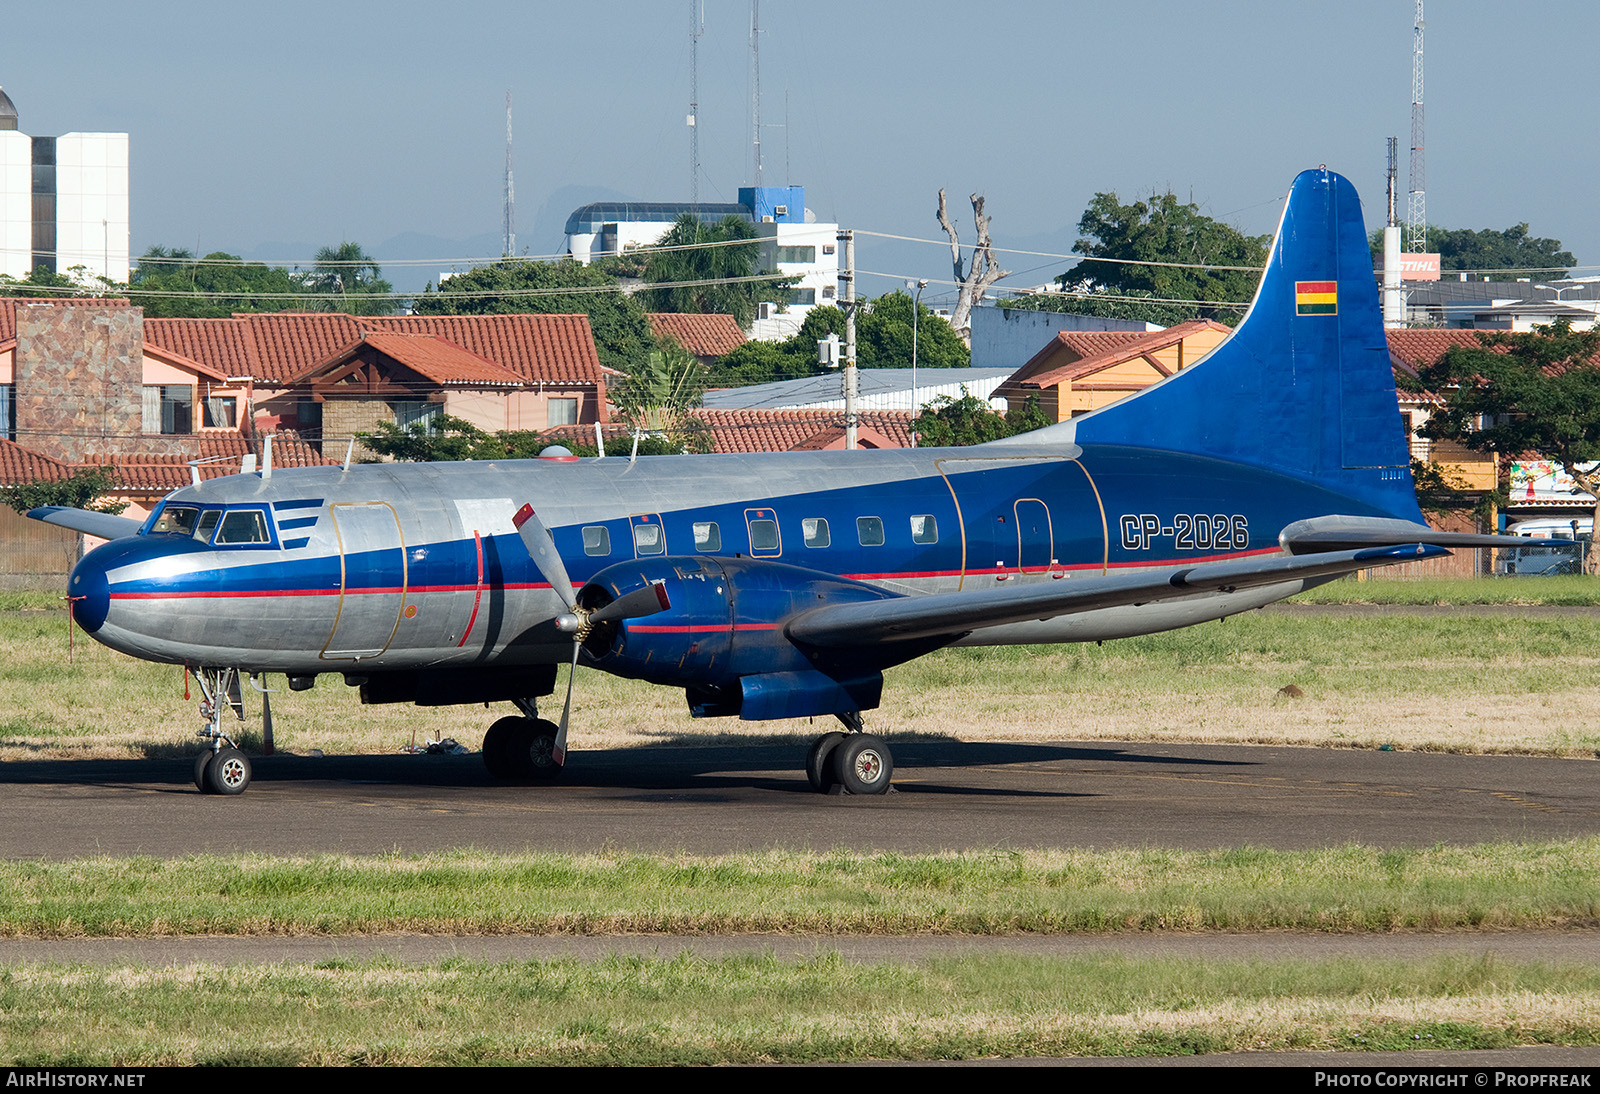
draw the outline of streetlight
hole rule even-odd
[[[925,278],[915,281],[907,280],[905,284],[908,290],[915,290],[913,302],[912,324],[913,328],[912,381],[911,413],[914,421],[918,409],[917,386],[918,337],[920,323],[920,295],[929,283]],[[917,447],[916,433],[911,431],[911,447]]]

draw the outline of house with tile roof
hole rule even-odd
[[[1210,320],[1193,320],[1163,330],[1147,332],[1062,330],[995,391],[996,396],[1006,398],[1010,410],[1018,411],[1030,396],[1038,397],[1041,409],[1055,421],[1063,421],[1110,404],[1200,361],[1232,332],[1230,328]]]
[[[249,376],[253,383],[251,426],[258,433],[291,428],[331,453],[341,452],[356,432],[373,429],[380,420],[403,424],[441,413],[457,416],[487,431],[544,429],[558,424],[606,422],[606,372],[600,364],[586,315],[530,315],[356,317],[342,314],[257,313],[222,319],[152,319],[144,322],[146,344],[205,364],[225,374]]]

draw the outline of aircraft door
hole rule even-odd
[[[388,503],[334,503],[330,509],[340,548],[341,585],[339,607],[332,632],[320,656],[328,660],[358,660],[383,654],[392,641],[405,607],[407,588],[407,562],[397,515]]]
[[[1050,511],[1042,500],[1035,498],[1019,499],[1012,507],[1017,538],[1017,567],[1021,573],[1028,574],[1048,572],[1053,569],[1056,562],[1053,552],[1053,540]]]
[[[962,588],[984,587],[974,582],[990,582],[1025,575],[1064,575],[1070,571],[1104,572],[1107,560],[1104,512],[1090,475],[1079,461],[1064,457],[1017,456],[941,459],[937,463],[956,503],[963,542]]]

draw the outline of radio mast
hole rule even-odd
[[[1410,162],[1410,187],[1408,213],[1409,251],[1419,253],[1427,251],[1425,213],[1425,161],[1423,80],[1424,0],[1416,0],[1414,23],[1412,122],[1412,142]]]

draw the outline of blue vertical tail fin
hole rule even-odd
[[[1293,183],[1255,300],[1236,330],[1205,359],[1128,399],[1030,436],[1029,440],[1069,439],[1081,444],[1124,444],[1201,454],[1276,470],[1329,488],[1391,516],[1420,520],[1409,468],[1409,451],[1401,422],[1359,196],[1348,179],[1321,168],[1301,173]]]

